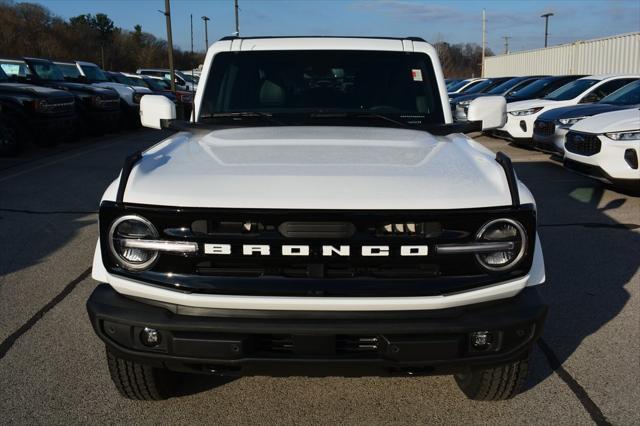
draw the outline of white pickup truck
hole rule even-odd
[[[222,39],[208,49],[190,123],[175,120],[175,104],[163,96],[145,95],[141,101],[141,121],[146,127],[176,129],[175,133],[155,146],[127,157],[120,175],[107,189],[100,204],[100,234],[93,265],[93,278],[100,283],[86,303],[92,325],[106,346],[112,380],[123,396],[134,399],[160,399],[172,396],[171,379],[182,371],[226,375],[395,375],[454,374],[459,387],[470,399],[497,400],[514,397],[526,378],[528,354],[542,330],[547,309],[536,288],[545,281],[543,257],[536,231],[536,208],[531,192],[517,179],[508,156],[493,153],[463,134],[501,127],[505,122],[505,100],[501,97],[481,97],[470,102],[467,123],[453,123],[440,63],[433,47],[421,39],[317,37],[233,38]]]

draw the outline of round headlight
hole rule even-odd
[[[480,253],[476,254],[476,258],[483,267],[492,271],[502,271],[510,268],[516,265],[524,256],[527,244],[527,236],[524,227],[518,222],[511,219],[504,218],[491,221],[482,226],[477,235],[478,242],[508,242],[513,243],[511,248],[507,250]]]
[[[158,256],[158,251],[132,247],[127,242],[134,240],[156,239],[158,235],[156,228],[146,219],[140,216],[134,215],[127,215],[116,219],[111,225],[108,236],[111,253],[123,268],[133,271],[141,271],[149,268],[156,260]]]

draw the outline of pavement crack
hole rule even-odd
[[[66,285],[58,294],[39,310],[20,327],[0,343],[0,360],[4,357],[18,339],[27,332],[49,311],[68,296],[73,291],[77,285],[89,276],[91,272],[91,267],[89,267],[77,277]]]
[[[551,368],[570,389],[574,394],[590,416],[597,425],[611,425],[611,424],[598,406],[591,398],[587,392],[569,372],[563,367],[561,362],[553,351],[541,337],[537,343]]]

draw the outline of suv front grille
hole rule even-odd
[[[534,124],[534,133],[537,135],[546,137],[551,136],[555,133],[555,123],[550,121],[546,121],[536,120]]]
[[[61,101],[53,99],[47,101],[46,108],[46,113],[51,114],[69,114],[75,112],[75,100],[73,99],[66,101]]]
[[[574,132],[569,132],[566,136],[565,149],[572,153],[585,156],[591,156],[600,152],[601,148],[601,140],[596,136],[598,135]]]
[[[216,294],[332,297],[339,296],[350,297],[439,295],[488,285],[522,276],[530,269],[535,240],[535,212],[532,206],[436,211],[330,211],[179,208],[126,205],[123,209],[114,203],[104,202],[100,208],[101,246],[105,266],[112,273],[176,290]],[[150,269],[139,272],[124,271],[110,252],[107,235],[114,220],[124,214],[140,215],[153,223],[163,239],[196,242],[199,251],[188,255],[160,253],[156,262]],[[438,245],[464,245],[475,242],[477,232],[489,221],[506,217],[521,222],[529,235],[525,257],[514,269],[502,272],[490,272],[480,265],[474,252],[447,253],[438,251]],[[284,246],[304,248],[305,254],[284,254]],[[245,252],[245,247],[266,247],[267,252]],[[219,254],[212,250],[223,245],[229,253]]]

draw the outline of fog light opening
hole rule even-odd
[[[495,347],[497,342],[496,333],[484,330],[485,331],[477,331],[470,333],[470,346],[473,351],[486,351],[491,350]]]
[[[636,153],[635,149],[626,149],[624,154],[624,158],[628,165],[633,169],[638,169],[639,164],[638,159],[637,153]]]
[[[160,343],[161,339],[161,335],[159,331],[155,329],[151,328],[145,327],[140,334],[140,338],[143,345],[149,347],[157,347]]]
[[[519,124],[520,127],[523,132],[527,132],[527,125],[525,121],[523,120],[521,120]]]

